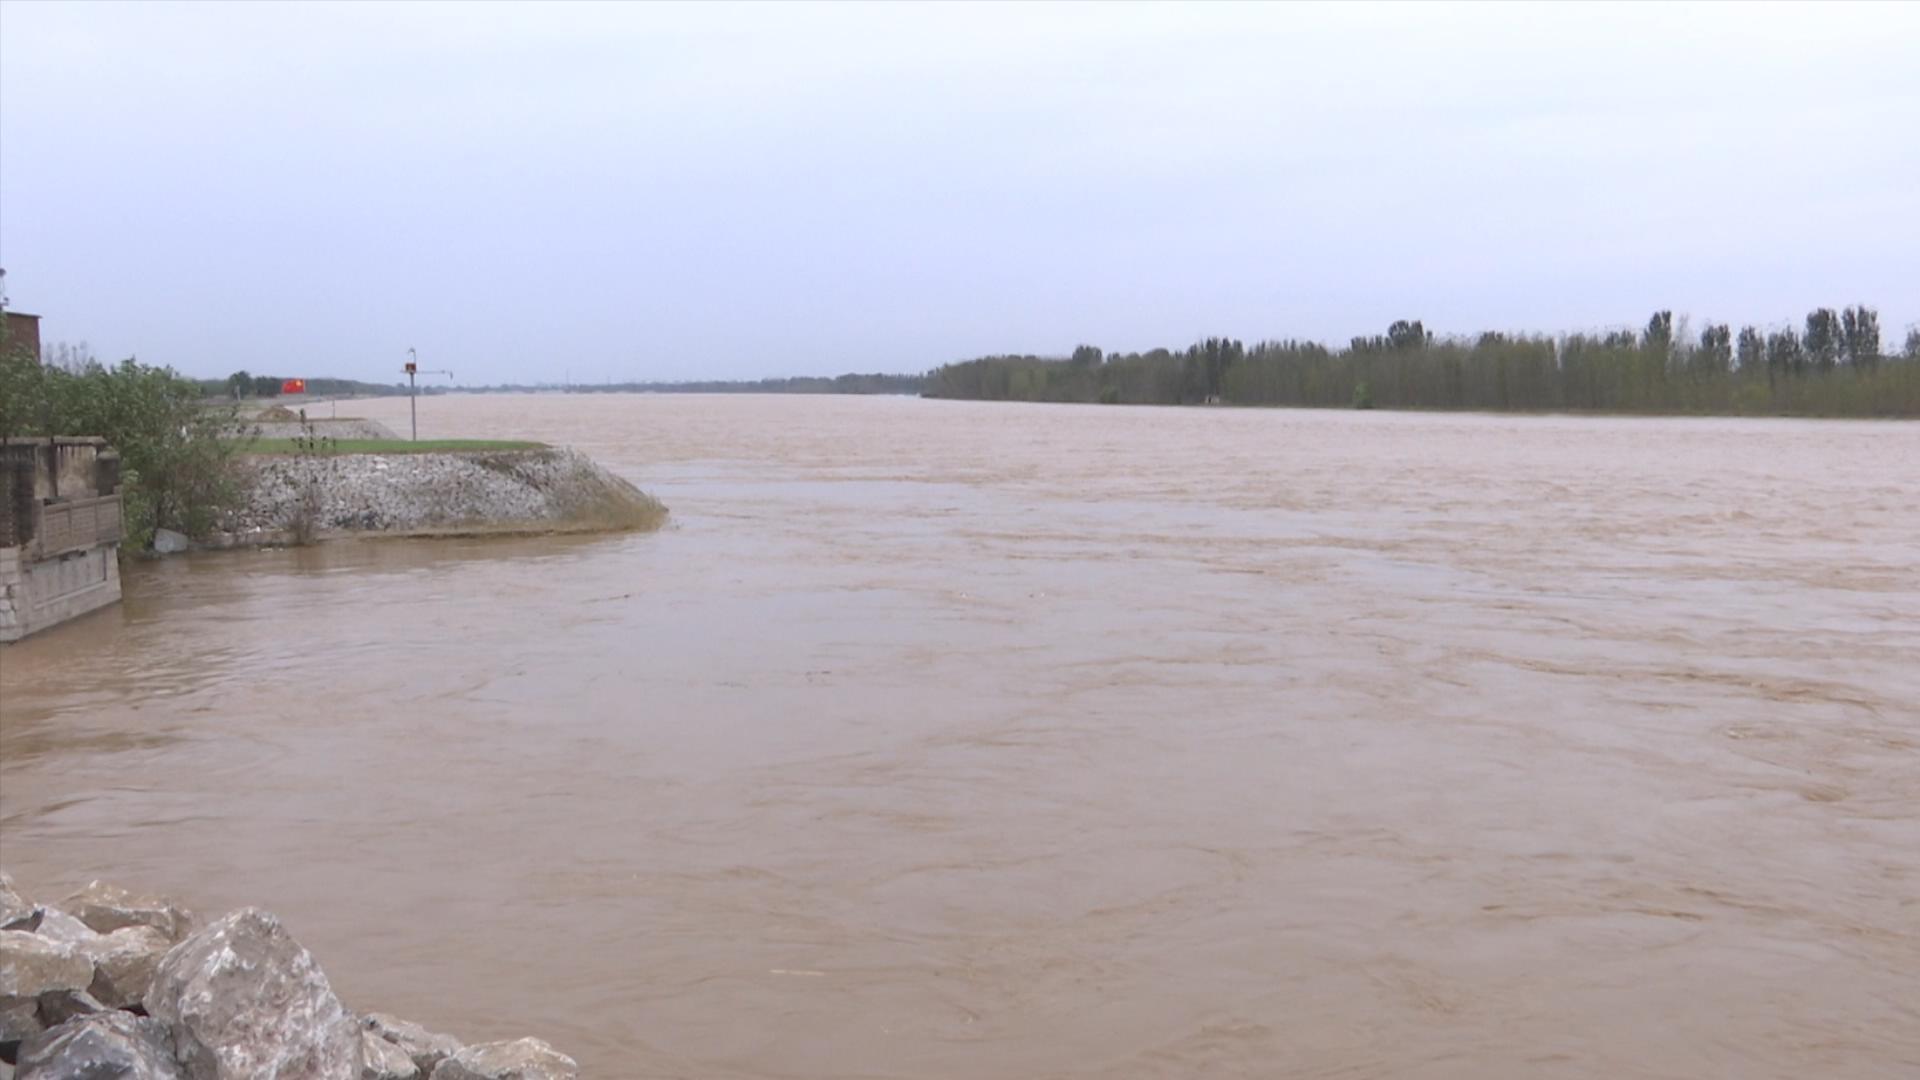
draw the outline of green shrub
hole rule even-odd
[[[166,368],[143,365],[131,359],[110,367],[90,361],[73,369],[43,366],[29,354],[0,349],[0,435],[98,435],[120,453],[124,519],[128,547],[149,547],[155,528],[170,528],[194,537],[208,532],[220,511],[236,502],[241,495],[233,463],[236,447],[221,437],[236,425],[232,407],[205,407],[198,384]]]

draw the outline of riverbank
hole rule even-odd
[[[1655,312],[1643,331],[1555,335],[1491,333],[1438,338],[1417,322],[1396,322],[1381,336],[1354,338],[1346,349],[1300,340],[1243,341],[1213,337],[1184,348],[1110,354],[1085,345],[1066,358],[1005,354],[946,364],[929,374],[924,397],[1046,403],[1275,406],[1436,411],[1649,415],[1790,416],[1887,419],[1920,417],[1920,328],[1898,350],[1882,349],[1875,312],[1861,306],[1840,315],[1824,308],[1808,315],[1805,339],[1789,329],[1764,336],[1749,326],[1736,337],[1727,325],[1706,327],[1696,340],[1674,324],[1671,312]]]
[[[659,527],[668,513],[661,503],[578,452],[531,443],[510,444],[523,448],[499,449],[477,442],[474,449],[430,449],[419,453],[406,446],[375,453],[285,453],[281,447],[240,459],[243,502],[225,515],[203,546],[223,548],[306,542],[347,534],[426,535],[644,530]]]
[[[272,913],[248,907],[203,925],[176,903],[94,881],[56,905],[30,902],[0,871],[0,1080],[70,1080],[106,1076],[167,1080],[232,1080],[260,1076],[298,1076],[324,1080],[573,1080],[579,1073],[576,1061],[536,1037],[466,1045],[457,1039],[382,1013],[354,1014],[340,1001],[317,962]]]

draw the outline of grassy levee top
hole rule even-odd
[[[242,442],[240,453],[256,455],[327,454],[407,454],[463,452],[525,451],[552,449],[548,444],[533,441],[466,439],[421,440],[389,439],[345,439],[333,440],[322,437],[316,440],[284,438],[261,438]]]

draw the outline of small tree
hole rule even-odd
[[[1806,319],[1804,337],[1802,343],[1805,353],[1813,365],[1823,370],[1832,369],[1837,363],[1843,350],[1843,336],[1840,319],[1832,309],[1821,308],[1809,313]]]
[[[1709,377],[1723,376],[1731,370],[1733,355],[1731,331],[1727,324],[1709,325],[1702,331],[1695,366],[1697,373]]]
[[[92,352],[90,346],[84,341],[77,344],[71,344],[63,342],[51,343],[44,348],[44,364],[48,367],[55,368],[72,373],[83,373],[91,368],[99,366],[99,362]]]
[[[1737,354],[1739,367],[1742,372],[1755,372],[1765,365],[1765,339],[1757,329],[1751,326],[1745,326],[1739,332]]]
[[[1642,347],[1664,358],[1670,352],[1673,341],[1673,313],[1669,310],[1654,312],[1650,318],[1642,338]]]
[[[1847,362],[1857,367],[1870,368],[1877,364],[1880,354],[1880,332],[1877,314],[1873,309],[1861,305],[1848,308],[1842,312],[1841,327],[1844,351]]]
[[[1396,351],[1426,348],[1431,341],[1431,335],[1424,327],[1420,320],[1398,320],[1391,324],[1388,330],[1387,339],[1391,348]]]
[[[1800,339],[1790,328],[1767,336],[1767,355],[1770,374],[1775,373],[1782,375],[1799,375],[1804,368],[1805,356]]]
[[[44,370],[35,356],[10,347],[12,343],[0,336],[0,439],[39,432],[45,425],[48,406]]]

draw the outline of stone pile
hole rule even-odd
[[[543,1041],[529,1038],[464,1046],[457,1040],[385,1014],[354,1015],[339,1001],[312,955],[290,936],[275,915],[245,908],[199,928],[190,913],[167,901],[94,882],[57,906],[29,903],[0,872],[0,1080],[576,1080],[578,1065]]]
[[[527,450],[442,452],[409,454],[349,454],[252,457],[246,460],[245,501],[222,518],[221,535],[211,546],[240,546],[257,536],[278,537],[304,515],[313,531],[323,535],[362,532],[410,532],[470,528],[502,530],[623,529],[655,527],[666,513],[657,501],[578,452],[544,448]]]

